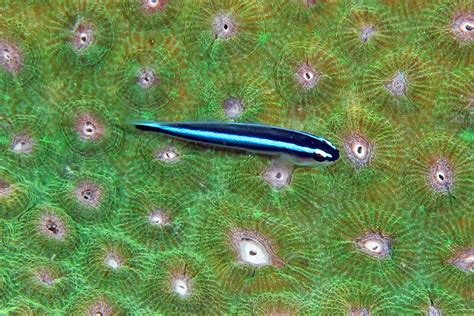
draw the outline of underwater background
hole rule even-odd
[[[474,0],[381,0],[377,1],[321,0],[74,0],[0,0],[0,315],[474,315],[474,165],[473,160]],[[138,131],[127,123],[132,119],[163,121],[211,120],[262,123],[307,131],[327,138],[340,149],[341,158],[329,167],[291,167],[271,157],[201,146],[149,132]]]

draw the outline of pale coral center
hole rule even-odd
[[[189,288],[187,283],[186,280],[182,279],[175,279],[174,281],[173,288],[176,294],[177,294],[182,297],[187,297],[189,294]]]
[[[368,250],[375,253],[381,253],[381,252],[383,248],[382,244],[379,241],[375,240],[369,240],[365,242],[363,246]]]
[[[239,244],[240,257],[242,261],[249,264],[257,266],[268,265],[270,264],[270,255],[262,244],[254,240],[248,239],[242,239]]]
[[[366,159],[368,152],[367,148],[364,145],[364,144],[357,142],[353,142],[355,143],[351,144],[351,150],[355,157],[356,157],[361,160]]]

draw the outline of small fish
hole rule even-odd
[[[273,126],[258,124],[226,122],[178,122],[174,123],[162,122],[139,121],[131,124],[141,130],[158,132],[180,139],[211,145],[270,155],[278,156],[300,166],[312,166],[329,164],[336,161],[339,157],[339,152],[333,144],[324,138],[304,132]]]

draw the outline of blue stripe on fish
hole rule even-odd
[[[304,132],[266,125],[242,123],[223,122],[193,122],[171,123],[145,122],[137,122],[132,124],[140,129],[145,130],[159,132],[175,137],[186,140],[207,144],[262,153],[284,156],[299,165],[311,165],[320,163],[336,161],[339,157],[339,153],[335,146],[325,139],[321,137]]]

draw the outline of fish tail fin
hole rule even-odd
[[[162,126],[159,122],[147,121],[140,120],[136,120],[134,121],[130,121],[129,124],[135,126],[137,129],[147,131],[161,132],[163,131]]]

